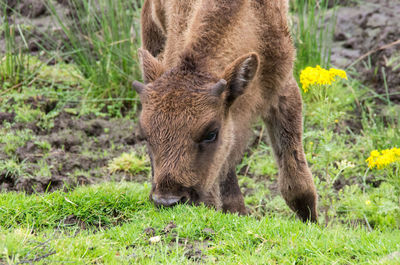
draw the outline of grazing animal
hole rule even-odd
[[[290,208],[304,221],[317,221],[317,195],[312,176],[307,164],[302,143],[302,102],[298,87],[293,75],[295,52],[287,22],[288,0],[146,0],[143,6],[141,19],[142,33],[142,47],[138,52],[145,84],[135,81],[133,85],[140,97],[142,108],[139,121],[141,134],[146,139],[152,167],[152,186],[150,198],[157,206],[172,206],[180,202],[201,203],[229,212],[245,214],[246,210],[235,171],[236,166],[241,160],[251,133],[251,125],[261,117],[265,123],[279,169],[279,186],[281,194]]]

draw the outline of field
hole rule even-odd
[[[290,19],[298,56],[295,67],[303,98],[304,134],[304,147],[319,195],[319,224],[305,224],[296,219],[280,195],[276,183],[278,172],[262,121],[254,126],[254,134],[242,163],[236,168],[249,216],[227,214],[202,206],[180,205],[170,209],[157,209],[148,199],[150,188],[150,165],[144,142],[138,135],[137,120],[140,104],[130,84],[141,77],[136,52],[140,46],[139,21],[141,2],[121,0],[72,1],[8,0],[0,4],[0,264],[230,264],[400,264],[400,58],[400,31],[396,23],[400,18],[400,1],[391,1],[381,5],[376,1],[319,1],[291,0]],[[307,66],[344,69],[348,79],[336,77],[331,84],[302,86],[300,74]]]

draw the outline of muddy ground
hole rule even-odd
[[[5,129],[5,124],[11,124],[10,131],[15,132],[27,129],[33,140],[29,140],[23,145],[18,147],[12,155],[6,152],[4,143],[0,143],[0,160],[6,160],[12,157],[24,165],[23,174],[0,169],[0,191],[11,190],[34,192],[50,191],[67,186],[72,187],[79,184],[87,184],[110,180],[106,167],[110,159],[143,146],[135,134],[135,122],[128,119],[114,119],[93,115],[79,116],[71,110],[77,106],[64,106],[57,111],[52,121],[54,125],[44,128],[36,121],[27,123],[17,121],[12,106],[16,103],[10,100],[1,102],[8,110],[0,113],[0,129]],[[358,76],[366,85],[373,87],[378,94],[386,95],[382,68],[385,71],[391,101],[400,103],[400,43],[395,44],[400,38],[400,1],[367,0],[356,3],[352,1],[342,1],[346,6],[340,7],[337,12],[338,16],[332,51],[332,63],[339,68],[353,67]],[[17,46],[28,53],[43,56],[40,52],[40,47],[55,51],[62,51],[65,39],[59,27],[54,21],[42,0],[5,0],[12,7],[7,11],[9,22],[15,25],[24,25],[26,45],[22,37],[17,34]],[[29,99],[23,103],[34,109],[39,109],[45,113],[53,112],[59,103],[56,99],[38,97]],[[56,10],[67,19],[73,18],[73,9],[65,0],[57,0]],[[48,172],[41,177],[40,163],[48,165]],[[0,37],[0,54],[4,53],[5,49],[4,35]],[[50,142],[50,149],[45,151],[39,142]],[[135,176],[136,181],[146,180],[148,176]],[[131,178],[125,174],[116,175],[116,179]],[[14,14],[12,10],[18,11],[19,15]],[[276,187],[270,188],[275,193]],[[49,37],[54,41],[49,42]]]
[[[351,1],[347,1],[347,6],[341,7],[337,10],[337,22],[334,36],[332,52],[332,63],[337,66],[344,69],[349,68],[354,68],[356,74],[354,78],[359,78],[364,84],[375,89],[378,94],[386,95],[385,84],[385,75],[391,102],[400,103],[400,2],[399,0],[392,1],[386,0],[364,0],[357,3]]]
[[[27,99],[23,103],[29,105],[32,110],[38,109],[44,113],[54,112],[54,117],[45,124],[39,119],[30,122],[18,121],[14,108],[10,107],[9,112],[0,112],[0,129],[9,134],[26,139],[23,144],[10,151],[6,148],[10,142],[0,142],[0,159],[4,161],[14,160],[24,166],[20,171],[0,169],[0,191],[23,190],[29,193],[36,192],[51,191],[64,187],[71,188],[79,184],[88,184],[111,180],[110,174],[106,168],[111,159],[118,156],[124,152],[131,152],[138,149],[143,149],[143,143],[138,140],[134,121],[127,119],[113,119],[92,114],[78,116],[75,109],[77,104],[65,104],[62,108],[56,109],[58,102],[41,97]],[[113,174],[113,180],[131,180],[131,174]],[[135,175],[135,180],[142,181],[147,179],[147,174],[141,175]],[[12,107],[16,103],[11,99],[4,103]],[[21,132],[24,132],[26,136],[21,136]]]

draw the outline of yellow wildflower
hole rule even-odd
[[[366,200],[365,203],[368,207],[371,203],[371,201],[370,200]]]
[[[371,169],[375,167],[378,169],[382,169],[395,162],[400,161],[400,148],[394,148],[390,149],[386,149],[380,152],[376,150],[371,151],[370,155],[366,160],[368,163],[369,168],[371,168]]]
[[[328,70],[321,68],[318,64],[315,68],[311,67],[307,67],[301,71],[300,78],[300,83],[302,84],[302,88],[305,93],[309,90],[309,86],[316,84],[319,85],[331,85],[334,80],[335,82],[335,77],[338,77],[343,79],[347,79],[347,75],[346,75],[345,71],[339,69],[331,68]]]
[[[334,122],[337,123],[340,121],[337,119],[336,118]]]
[[[343,79],[348,79],[345,71],[339,69],[331,68],[330,67],[329,72],[330,74],[333,78],[337,76]]]

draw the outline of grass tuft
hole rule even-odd
[[[111,161],[110,162],[108,166],[108,169],[111,174],[118,172],[123,172],[128,173],[134,176],[135,175],[140,173],[144,173],[148,174],[150,171],[150,162],[149,164],[148,156],[143,154],[142,155],[138,155],[135,151],[131,153],[125,153],[121,154],[121,156],[115,158]]]
[[[134,98],[135,94],[131,86],[132,81],[140,78],[138,63],[136,52],[140,45],[140,41],[138,37],[139,15],[140,10],[135,2],[119,0],[82,1],[76,0],[68,0],[69,5],[73,7],[74,11],[72,20],[65,20],[61,15],[57,13],[54,5],[49,1],[49,7],[55,19],[62,29],[68,40],[65,44],[68,55],[78,67],[83,75],[89,82],[87,89],[87,96],[89,99],[98,98],[111,98],[116,97],[121,98]]]

